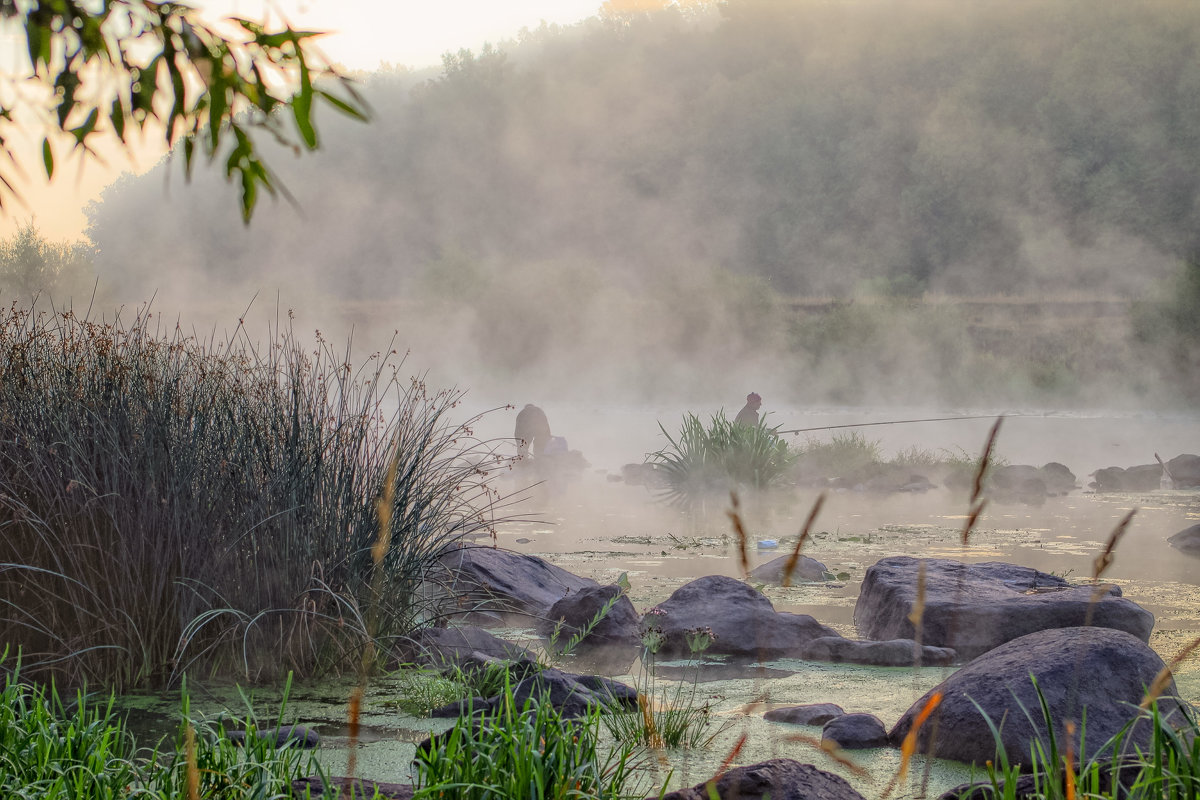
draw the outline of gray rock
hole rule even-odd
[[[1093,475],[1094,481],[1092,485],[1097,491],[1151,491],[1160,488],[1162,480],[1162,467],[1157,464],[1146,464],[1128,468],[1110,467],[1097,470]]]
[[[551,607],[567,594],[598,585],[597,581],[574,575],[535,556],[489,547],[464,547],[449,550],[438,559],[443,573],[434,577],[453,596],[461,597],[470,611],[482,610],[505,615],[546,617]]]
[[[1061,495],[1066,494],[1078,488],[1078,480],[1068,467],[1058,462],[1050,462],[1041,467],[1041,477],[1050,493],[1054,495]]]
[[[1095,603],[1091,586],[1074,586],[1062,579],[1027,567],[995,562],[968,565],[944,559],[926,559],[926,590],[921,640],[925,644],[954,649],[959,659],[968,660],[1013,639],[1038,630],[1079,626],[1089,619],[1092,625],[1125,631],[1147,642],[1155,620],[1151,613],[1121,596],[1119,588],[1112,585]],[[918,571],[921,560],[905,556],[884,558],[866,571],[853,618],[862,638],[880,640],[917,638],[910,616],[915,602]]]
[[[669,598],[643,617],[643,626],[653,623],[663,631],[665,640],[660,652],[666,656],[687,656],[690,652],[687,643],[688,631],[709,627],[717,637],[707,652],[748,659],[763,660],[797,655],[805,643],[819,637],[840,635],[834,630],[819,623],[810,616],[776,611],[764,595],[742,582],[726,576],[706,576],[680,587]]]
[[[1200,487],[1200,456],[1191,454],[1182,454],[1165,463],[1175,488],[1179,489]]]
[[[804,705],[773,709],[764,714],[764,720],[792,724],[822,726],[834,718],[846,713],[839,705],[828,703]]]
[[[800,657],[809,660],[881,666],[914,666],[916,662],[914,641],[910,639],[897,639],[885,641],[868,641],[852,640],[839,637],[822,637],[808,642],[800,652]],[[926,645],[921,647],[920,666],[942,666],[952,664],[956,653],[951,649]]]
[[[276,748],[291,747],[309,749],[317,747],[319,743],[319,734],[311,728],[301,725],[289,725],[280,727],[260,730],[255,733],[257,739],[274,740]],[[228,730],[225,735],[229,740],[239,745],[244,745],[248,734],[245,730]]]
[[[528,698],[545,699],[565,717],[574,718],[585,716],[591,708],[617,708],[632,710],[637,708],[637,691],[631,687],[604,677],[575,675],[555,669],[546,669],[520,681],[512,687],[512,695],[517,708],[522,707]],[[431,715],[435,717],[455,717],[468,711],[478,715],[489,713],[502,701],[502,695],[491,698],[476,698],[452,703],[434,710]]]
[[[538,622],[538,630],[542,634],[550,637],[558,626],[558,646],[563,646],[579,632],[585,629],[614,597],[618,598],[605,615],[579,644],[581,649],[615,645],[633,647],[640,642],[639,626],[640,618],[630,600],[617,585],[588,587],[567,595],[558,601],[550,608],[546,618]]]
[[[762,800],[768,796],[772,800],[863,800],[862,796],[841,777],[791,759],[774,759],[757,764],[730,769],[715,780],[716,795],[723,800]],[[660,800],[710,800],[711,796],[706,781],[695,786],[666,794]]]
[[[986,720],[990,719],[1001,729],[1001,745],[1010,763],[1028,763],[1031,745],[1040,740],[1048,752],[1048,731],[1031,675],[1047,704],[1060,751],[1065,752],[1068,739],[1064,724],[1071,719],[1077,723],[1072,749],[1086,759],[1106,751],[1103,745],[1135,716],[1146,689],[1164,666],[1160,657],[1139,639],[1121,631],[1104,628],[1062,628],[1036,632],[1007,643],[972,661],[914,704],[890,732],[892,743],[899,744],[908,733],[915,719],[935,691],[944,695],[939,707],[918,733],[918,752],[982,766],[996,757],[996,742]],[[1158,706],[1164,715],[1178,719],[1183,712],[1172,680]],[[1141,722],[1134,726],[1127,743],[1145,747],[1149,740],[1149,726]],[[1078,724],[1086,711],[1086,749],[1081,750]]]
[[[481,664],[490,660],[521,662],[536,661],[536,655],[525,648],[500,638],[481,628],[470,626],[440,628],[426,628],[416,631],[397,648],[399,658],[402,662],[438,668]]]
[[[1187,528],[1169,537],[1167,541],[1170,545],[1187,554],[1200,556],[1200,522]]]
[[[836,717],[825,724],[822,731],[822,742],[831,741],[843,749],[862,749],[889,746],[888,732],[882,722],[874,715],[863,713],[851,713]]]
[[[828,568],[821,562],[801,554],[791,575],[792,583],[803,581],[823,581],[827,579]],[[758,582],[774,584],[782,584],[784,569],[791,556],[786,554],[758,566],[750,572],[750,578]]]

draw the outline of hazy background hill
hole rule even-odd
[[[1028,402],[1184,404],[1195,387],[1196,358],[1160,325],[1130,325],[1129,300],[1159,298],[1200,246],[1200,8],[1183,0],[1123,3],[1088,0],[731,0],[722,4],[684,3],[654,13],[594,18],[577,26],[528,31],[517,41],[448,56],[440,74],[382,73],[363,77],[377,120],[365,126],[331,116],[321,122],[327,148],[315,158],[275,157],[275,166],[300,208],[269,203],[246,229],[218,169],[200,173],[186,189],[174,164],[117,184],[89,211],[101,285],[119,301],[137,303],[158,291],[157,307],[224,314],[259,291],[259,305],[301,308],[304,325],[337,330],[350,321],[371,331],[396,329],[416,360],[463,384],[638,400],[667,393],[728,395],[733,387],[755,387],[803,402]],[[1077,306],[1005,305],[1004,297],[1105,303]],[[991,298],[996,305],[982,316],[955,298]]]

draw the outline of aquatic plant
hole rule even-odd
[[[659,423],[660,428],[668,443],[666,447],[647,456],[647,463],[655,465],[666,484],[661,496],[673,505],[694,510],[715,495],[723,495],[737,488],[764,490],[776,484],[785,477],[796,455],[778,434],[778,427],[768,427],[763,419],[755,425],[738,424],[727,419],[721,411],[712,417],[707,428],[696,414],[686,413],[679,434],[673,436]]]
[[[696,696],[699,679],[698,657],[715,641],[715,634],[708,628],[686,631],[685,638],[696,671],[691,681],[676,682],[669,689],[660,683],[657,672],[657,655],[666,638],[659,624],[661,611],[653,609],[645,615],[642,629],[641,662],[640,674],[635,682],[638,699],[638,711],[628,712],[611,709],[599,719],[613,738],[620,742],[658,748],[689,748],[706,746],[721,730],[709,733],[712,720],[709,704]]]
[[[248,733],[243,740],[234,742],[218,719],[193,719],[186,687],[181,700],[181,723],[172,748],[141,748],[114,708],[112,694],[106,699],[78,690],[73,702],[65,702],[54,686],[33,684],[21,679],[19,666],[6,672],[0,708],[0,796],[17,800],[114,800],[133,796],[154,800],[174,800],[191,797],[230,800],[288,796],[293,780],[322,773],[313,750],[279,746],[273,730],[282,724],[287,706],[287,686],[270,736],[257,736],[254,732],[265,729],[250,710],[237,724]]]
[[[418,746],[414,762],[418,773],[415,798],[453,798],[457,800],[481,800],[500,797],[519,797],[533,800],[643,797],[646,793],[634,791],[630,747],[620,746],[610,752],[601,747],[599,737],[601,711],[595,707],[581,720],[565,719],[550,703],[532,696],[519,705],[507,685],[496,708],[479,717],[466,708],[452,729],[433,738],[427,746]]]
[[[504,460],[470,431],[478,417],[459,423],[449,419],[464,395],[458,390],[430,391],[420,378],[401,378],[402,358],[391,349],[373,355],[357,369],[318,335],[316,347],[307,351],[287,324],[263,348],[240,325],[226,341],[200,341],[175,329],[163,332],[145,310],[127,324],[94,322],[71,313],[36,314],[13,307],[0,312],[0,641],[23,648],[27,673],[124,687],[176,681],[187,670],[258,678],[347,668],[356,662],[369,635],[365,609],[372,611],[374,635],[383,643],[438,613],[417,587],[440,551],[464,536],[490,532],[497,500],[488,474]],[[374,502],[391,475],[389,530],[378,585],[372,581],[378,521]]]

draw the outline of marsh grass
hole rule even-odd
[[[659,680],[657,672],[657,656],[666,639],[659,625],[658,612],[652,609],[644,618],[640,659],[640,673],[635,682],[638,699],[638,711],[625,713],[614,708],[604,712],[600,720],[611,736],[619,742],[653,748],[689,748],[706,747],[722,730],[708,732],[713,723],[710,705],[698,696],[699,674],[699,656],[715,641],[715,635],[708,628],[687,631],[686,640],[695,673],[690,681],[679,681],[666,688]]]
[[[513,698],[511,685],[507,685],[495,710],[479,718],[467,709],[451,730],[434,738],[427,747],[418,747],[414,761],[418,776],[415,798],[454,798],[460,800],[518,797],[533,800],[644,797],[635,789],[631,747],[619,745],[609,752],[599,742],[601,711],[594,708],[581,720],[563,718],[549,702],[531,696],[520,705]]]
[[[383,644],[437,614],[416,590],[437,554],[463,536],[490,532],[498,498],[488,484],[490,471],[504,465],[493,444],[473,437],[474,418],[458,424],[449,419],[464,395],[458,390],[430,391],[420,379],[403,378],[403,358],[393,350],[373,354],[358,368],[321,338],[307,350],[287,325],[275,329],[267,346],[258,346],[241,326],[225,341],[201,341],[176,329],[163,331],[145,310],[129,322],[97,323],[72,314],[36,314],[14,307],[0,310],[0,639],[24,650],[26,674],[124,688],[176,682],[185,671],[255,680],[354,668],[371,633]],[[390,530],[378,585],[372,582],[378,521],[374,503],[395,459]]]
[[[1200,789],[1200,729],[1193,715],[1180,719],[1165,720],[1153,698],[1125,727],[1095,749],[1094,755],[1085,760],[1078,758],[1074,748],[1075,734],[1081,744],[1086,741],[1086,719],[1077,727],[1069,720],[1061,725],[1066,738],[1060,740],[1056,734],[1056,724],[1041,689],[1037,687],[1038,709],[1020,709],[1034,727],[1047,733],[1032,744],[1027,764],[1012,764],[1001,742],[1000,723],[984,716],[996,742],[996,759],[986,765],[983,786],[995,800],[1015,800],[1032,797],[1047,800],[1075,800],[1080,797],[1101,800],[1182,800],[1196,797]],[[1149,744],[1144,749],[1133,746],[1129,740],[1133,727],[1149,725]],[[964,791],[959,796],[980,796]]]
[[[828,441],[809,437],[805,443],[797,448],[796,465],[805,471],[827,476],[849,476],[881,462],[883,453],[880,441],[870,439],[857,430],[832,435]]]
[[[235,725],[248,733],[244,742],[235,742],[227,735],[223,718],[193,719],[188,692],[183,688],[179,732],[170,746],[140,747],[120,716],[115,713],[113,694],[106,699],[79,690],[71,703],[64,700],[55,687],[24,682],[18,666],[6,672],[0,706],[0,796],[17,800],[114,800],[136,796],[148,800],[176,800],[180,798],[217,798],[235,800],[289,796],[292,780],[322,773],[313,751],[289,747],[278,748],[275,735],[257,736],[265,728],[250,710]],[[271,730],[282,725],[286,714],[287,687],[283,699]]]
[[[727,419],[722,411],[714,415],[706,426],[696,414],[686,413],[680,431],[673,437],[660,422],[660,428],[668,443],[667,447],[648,455],[647,462],[656,466],[666,485],[661,495],[670,504],[690,510],[698,510],[708,501],[736,489],[765,490],[784,480],[796,456],[777,432],[778,428],[767,427],[763,419],[755,425],[737,424]]]

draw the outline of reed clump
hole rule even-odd
[[[145,309],[130,321],[96,322],[70,313],[38,314],[14,306],[0,310],[0,642],[22,649],[26,675],[126,688],[173,683],[186,671],[256,680],[354,667],[366,644],[369,626],[380,643],[402,635],[437,613],[417,589],[438,553],[466,535],[490,532],[497,498],[488,473],[503,464],[493,445],[472,435],[477,417],[458,424],[449,419],[463,392],[429,390],[422,380],[401,377],[402,357],[394,350],[376,353],[358,368],[321,338],[308,350],[286,325],[275,327],[266,346],[254,343],[241,325],[225,341],[199,340],[176,328],[162,331]],[[388,479],[392,506],[380,580],[373,584],[372,546],[379,537],[375,500]]]
[[[762,419],[755,425],[741,424],[728,420],[722,411],[711,417],[707,427],[696,414],[686,413],[680,431],[674,437],[660,424],[660,428],[668,443],[666,447],[648,455],[647,462],[656,466],[664,481],[663,498],[670,504],[694,511],[707,501],[736,489],[765,490],[785,480],[796,455],[778,433],[778,427],[768,427]]]

